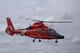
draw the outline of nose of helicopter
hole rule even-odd
[[[56,38],[61,39],[63,39],[66,38],[62,35],[60,35]]]
[[[66,37],[62,36],[62,40],[63,39]]]

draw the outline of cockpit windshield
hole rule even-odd
[[[48,32],[50,35],[54,35],[58,36],[59,34],[53,29],[49,29]]]

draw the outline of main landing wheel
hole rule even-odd
[[[40,38],[39,41],[40,42],[41,42]]]
[[[24,36],[22,33],[21,36]]]
[[[33,42],[35,42],[35,39],[33,39]]]

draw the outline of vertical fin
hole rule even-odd
[[[15,30],[10,18],[11,17],[8,17],[6,18],[7,22],[7,26],[6,31],[9,35],[13,36],[15,34],[14,30]]]

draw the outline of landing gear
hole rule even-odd
[[[35,39],[33,39],[33,42],[35,42]]]
[[[40,42],[41,42],[40,38],[39,41]]]
[[[33,42],[35,42],[35,39],[33,39]],[[40,38],[38,41],[41,42]]]
[[[55,43],[58,43],[58,41],[55,41]]]
[[[22,33],[21,36],[24,36]]]
[[[57,43],[58,43],[58,39],[54,42]]]

